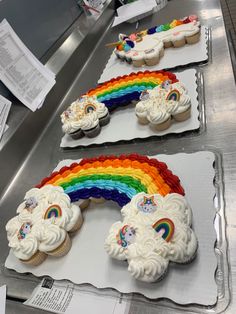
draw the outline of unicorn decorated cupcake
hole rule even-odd
[[[150,124],[155,130],[160,131],[165,130],[171,126],[172,120],[179,122],[185,121],[190,118],[191,114],[191,99],[185,87],[182,83],[178,82],[172,84],[170,80],[163,81],[163,83],[151,90],[147,90],[140,95],[140,101],[136,104],[135,111],[136,115],[140,124]]]
[[[78,139],[84,136],[84,135],[88,137],[93,137],[97,136],[100,132],[101,127],[109,123],[110,119],[109,113],[107,107],[102,103],[98,101],[96,97],[89,97],[85,95],[71,104],[61,115],[62,129],[64,133],[70,135],[74,139]]]
[[[25,200],[18,206],[17,211],[18,215],[12,218],[6,225],[7,235],[9,241],[9,245],[16,257],[20,259],[24,263],[35,266],[40,264],[46,259],[47,255],[58,257],[66,255],[69,251],[71,247],[71,243],[70,234],[78,230],[82,224],[83,221],[80,209],[77,205],[71,203],[70,199],[67,194],[65,194],[62,188],[48,185],[41,189],[35,188],[28,191],[25,196]]]
[[[175,193],[164,196],[157,194],[152,195],[144,193],[140,193],[133,197],[130,203],[123,207],[121,211],[123,218],[123,222],[120,221],[113,224],[105,241],[105,248],[107,252],[112,258],[120,260],[126,260],[128,263],[128,270],[134,278],[147,282],[154,282],[163,278],[167,271],[169,262],[173,262],[183,264],[191,262],[195,257],[198,245],[196,236],[194,232],[191,228],[192,218],[191,208],[183,196]]]

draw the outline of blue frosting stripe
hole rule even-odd
[[[69,187],[64,190],[66,194],[69,194],[75,191],[77,191],[85,189],[90,189],[94,187],[98,187],[101,189],[112,190],[116,190],[120,193],[127,195],[130,199],[135,195],[138,193],[135,189],[124,183],[111,180],[103,180],[99,179],[101,180],[89,180],[85,181],[82,183],[78,183],[74,185]]]
[[[90,197],[99,198],[103,198],[107,200],[111,200],[115,202],[121,207],[122,207],[128,203],[129,203],[131,199],[124,193],[120,193],[120,192],[116,190],[112,190],[102,189],[95,187],[91,188],[86,188],[72,192],[68,193],[69,198],[70,196],[71,202],[75,202],[81,199],[87,199]]]
[[[151,85],[149,86],[141,85],[139,86],[135,86],[126,88],[120,91],[114,92],[113,92],[104,96],[99,96],[97,97],[99,101],[104,103],[107,102],[114,100],[117,100],[124,96],[134,96],[134,97],[138,94],[140,95],[141,92],[148,89],[152,89],[155,87]]]
[[[112,99],[106,100],[108,101],[103,101],[104,105],[105,104],[109,111],[125,105],[127,105],[133,101],[134,100],[139,100],[139,99],[141,92],[135,92],[122,96]]]

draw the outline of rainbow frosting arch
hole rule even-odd
[[[105,104],[109,111],[113,110],[118,107],[126,105],[134,101],[138,101],[142,92],[146,90],[152,89],[161,84],[165,81],[169,80],[173,83],[179,82],[174,73],[169,72],[165,71],[147,71],[141,72],[133,73],[128,75],[120,76],[111,80],[100,85],[95,88],[88,91],[86,95],[90,97],[94,96],[97,97],[98,101]]]
[[[170,171],[166,164],[157,160],[136,154],[113,156],[101,156],[97,158],[83,159],[78,163],[73,163],[68,167],[63,167],[58,171],[53,173],[42,181],[37,187],[39,188],[49,184],[56,186],[61,186],[69,196],[72,202],[82,199],[87,199],[91,197],[98,198],[103,198],[107,200],[112,200],[116,202],[122,207],[131,201],[133,196],[141,192],[152,194],[158,193],[164,196],[170,193],[176,193],[184,195],[184,191],[180,183],[179,178]]]

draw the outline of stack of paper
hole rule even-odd
[[[160,9],[165,5],[161,3],[167,2],[162,0],[161,0],[159,5],[156,0],[139,0],[132,3],[128,4],[122,6],[117,9],[117,15],[118,15],[115,19],[112,26],[113,27],[127,21],[132,22],[134,22],[143,18],[151,14],[152,14],[154,7],[156,11]]]
[[[62,281],[56,281],[50,278],[44,278],[40,284],[34,289],[30,297],[24,304],[32,307],[41,309],[55,313],[64,314],[71,314],[78,313],[89,314],[93,313],[100,314],[124,314],[129,312],[130,302],[124,299],[120,293],[119,296],[115,293],[109,292],[109,294],[97,293],[92,287],[76,286],[70,282]]]
[[[42,106],[44,99],[55,83],[55,74],[41,63],[30,51],[23,43],[5,19],[0,24],[0,79],[15,96],[26,106],[33,111]]]
[[[11,104],[11,102],[2,96],[0,94],[0,141],[1,139],[3,134],[6,130],[9,127],[6,124],[7,118],[10,110]]]

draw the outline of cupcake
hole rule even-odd
[[[187,93],[186,89],[182,83],[178,82],[171,84],[171,81],[167,80],[160,85],[151,90],[145,91],[145,97],[141,97],[135,108],[135,112],[138,119],[139,123],[144,124],[150,123],[154,130],[161,131],[165,130],[170,127],[172,118],[176,121],[181,122],[186,120],[190,118],[191,112],[191,101],[190,97]]]
[[[69,135],[74,139],[78,139],[83,137],[84,135],[83,131],[81,129],[81,121],[80,121],[83,116],[84,115],[82,110],[79,110],[79,106],[78,106],[76,101],[72,103],[70,107],[61,114],[62,129],[64,133]]]
[[[70,107],[65,111],[61,115],[62,128],[63,132],[69,135],[74,139],[78,139],[85,135],[88,137],[93,137],[97,136],[100,132],[101,127],[109,123],[110,119],[109,113],[107,107],[102,103],[98,102],[97,97],[89,97],[85,95],[78,100],[72,103]]]
[[[192,218],[191,208],[183,196],[175,193],[166,195],[139,193],[133,197],[131,201],[127,205],[122,208],[123,221],[115,222],[111,227],[108,235],[105,241],[105,249],[111,257],[120,260],[126,260],[128,264],[128,270],[135,279],[146,282],[153,282],[161,280],[167,273],[169,262],[181,263],[182,264],[190,263],[196,255],[198,244],[196,236],[194,232],[191,228]]]
[[[35,266],[41,264],[46,258],[48,254],[57,257],[66,255],[69,251],[71,247],[71,243],[70,234],[80,229],[83,222],[83,219],[79,207],[71,203],[69,196],[67,195],[61,187],[57,187],[50,185],[46,185],[40,189],[34,188],[28,191],[25,196],[25,200],[18,206],[17,211],[18,215],[14,217],[7,223],[6,227],[9,246],[12,250],[15,256],[21,261],[27,264]]]

